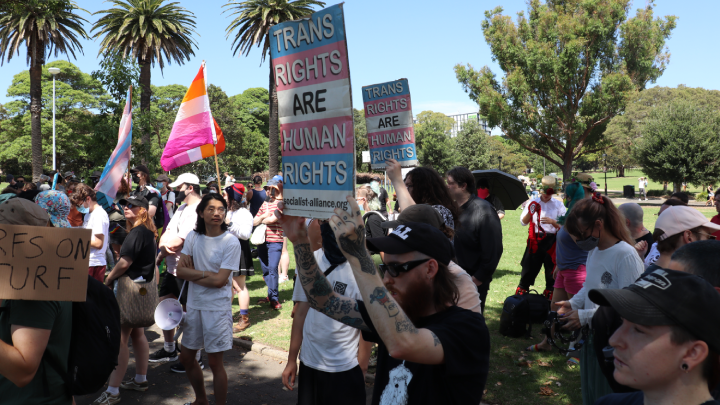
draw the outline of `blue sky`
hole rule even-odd
[[[478,108],[466,95],[455,78],[453,66],[458,63],[469,63],[478,68],[488,64],[498,76],[502,73],[493,60],[480,28],[485,11],[500,5],[514,18],[517,12],[527,8],[525,0],[457,0],[440,2],[421,0],[349,0],[344,4],[354,107],[362,108],[361,87],[402,78],[409,80],[415,114],[427,109],[447,114],[475,112]],[[231,96],[251,87],[268,87],[268,60],[261,64],[260,50],[253,50],[248,56],[232,57],[231,42],[225,38],[225,28],[230,22],[229,13],[221,14],[226,0],[179,0],[181,4],[196,15],[198,48],[193,59],[184,65],[166,65],[163,74],[157,66],[152,70],[152,84],[157,85],[180,84],[188,86],[204,58],[207,62],[209,81],[221,87]],[[709,89],[720,89],[718,70],[719,57],[714,46],[708,46],[720,38],[720,26],[715,19],[720,11],[720,2],[715,0],[699,1],[656,0],[655,16],[672,14],[679,17],[678,25],[667,45],[672,55],[670,64],[664,75],[658,80],[657,85],[674,87],[680,84]],[[27,68],[23,47],[22,54],[0,68],[0,104],[11,100],[5,94],[14,75]],[[71,61],[87,74],[98,68],[98,40],[83,40],[84,54]],[[78,5],[92,13],[107,8],[111,4],[96,0],[78,0]],[[78,12],[91,22],[85,25],[87,32],[98,17]],[[632,16],[646,1],[636,1],[632,6]]]

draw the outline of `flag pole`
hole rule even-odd
[[[214,157],[216,168],[217,181],[219,190],[223,190],[221,187],[221,182],[220,178],[218,161],[217,156],[217,150],[216,146],[217,142],[217,138],[215,135],[215,121],[211,114],[211,118],[212,122],[211,125],[213,136],[213,143]],[[207,79],[206,64],[204,59],[202,62],[203,73],[205,84],[206,92],[208,84]]]
[[[221,182],[219,172],[219,168],[217,154],[216,144],[214,143],[213,142],[214,153],[214,157],[216,168],[218,187],[219,190],[223,190],[221,193],[222,195],[225,191],[221,188]]]

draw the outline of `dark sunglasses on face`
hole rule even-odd
[[[129,210],[133,208],[134,206],[131,204],[129,203],[125,205],[125,209],[126,208]]]
[[[390,276],[394,277],[398,277],[400,273],[407,272],[420,265],[430,260],[432,260],[430,258],[424,259],[412,261],[400,264],[380,264],[379,268],[383,273],[387,272]]]

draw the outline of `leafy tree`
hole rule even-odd
[[[490,158],[488,165],[485,169],[493,169],[497,168],[507,173],[518,176],[527,170],[528,164],[528,157],[521,151],[521,147],[516,142],[506,139],[501,136],[491,136],[488,140],[488,154]],[[497,159],[502,156],[502,159]]]
[[[624,168],[635,166],[639,163],[634,158],[633,147],[642,135],[642,128],[650,113],[658,106],[666,104],[674,100],[691,100],[697,104],[720,110],[720,90],[708,90],[701,88],[692,88],[681,85],[676,88],[662,87],[657,86],[633,95],[627,105],[624,114],[615,116],[609,123],[604,135],[612,142],[613,146],[607,150],[607,157],[608,165],[617,169],[619,177],[624,177]],[[600,155],[598,163],[602,164],[602,159]]]
[[[94,169],[99,161],[104,164],[115,145],[117,138],[117,126],[113,126],[114,135],[112,139],[101,138],[105,125],[104,116],[92,112],[104,110],[110,98],[100,83],[90,75],[81,71],[70,62],[61,60],[47,63],[41,73],[42,105],[48,106],[52,105],[52,76],[47,69],[55,66],[62,71],[56,77],[56,124],[57,166],[59,170],[71,170],[79,174]],[[0,165],[4,168],[12,167],[20,172],[30,172],[32,160],[27,152],[31,147],[32,116],[27,112],[32,108],[30,104],[32,84],[31,75],[27,70],[15,75],[7,91],[7,95],[15,99],[3,105],[7,118],[0,121],[0,142],[3,146],[0,150]],[[45,108],[41,111],[40,122],[43,163],[46,173],[52,169],[52,108]]]
[[[454,123],[453,119],[441,113],[429,111],[423,111],[417,115],[417,122],[414,127],[417,152],[419,164],[425,166],[431,166],[441,173],[444,173],[455,165],[455,160],[454,141],[450,136],[450,132]]]
[[[166,60],[169,64],[172,60],[181,65],[194,56],[193,47],[197,48],[197,44],[192,37],[195,27],[194,14],[182,7],[175,2],[163,5],[168,0],[109,0],[116,7],[99,11],[93,14],[104,14],[92,27],[91,32],[96,31],[94,38],[102,37],[99,55],[117,51],[124,58],[130,56],[137,60],[140,70],[140,83],[141,87],[140,110],[144,113],[149,112],[151,101],[151,65],[158,63],[162,71]],[[141,139],[144,146],[150,145],[150,130],[142,126]],[[143,164],[148,164],[150,150],[144,150],[140,157]]]
[[[679,191],[682,181],[697,185],[715,182],[720,176],[720,139],[717,134],[720,133],[720,112],[715,108],[701,105],[695,101],[678,99],[652,110],[643,124],[641,130],[642,135],[633,151],[634,157],[643,167],[646,174],[652,179],[658,181],[667,181],[673,183],[675,192]]]
[[[123,58],[122,54],[117,51],[111,51],[105,55],[100,60],[100,69],[91,73],[92,77],[100,81],[113,99],[107,104],[111,110],[114,120],[119,124],[122,115],[122,111],[126,102],[126,97],[129,87],[133,85],[136,89],[139,82],[140,69],[134,60]]]
[[[261,63],[269,53],[269,31],[274,25],[308,16],[314,12],[313,6],[325,7],[325,2],[314,0],[247,0],[245,1],[232,1],[222,7],[230,7],[224,11],[231,11],[230,16],[236,16],[226,29],[226,37],[234,36],[232,44],[233,55],[240,54],[248,55],[253,45],[262,46]],[[269,69],[269,95],[270,106],[269,129],[269,172],[271,176],[277,174],[279,166],[280,142],[278,128],[278,100],[271,63]]]
[[[629,0],[584,1],[574,0],[529,0],[527,17],[521,11],[516,24],[498,8],[486,12],[482,27],[494,59],[498,62],[505,75],[501,83],[487,66],[477,71],[470,66],[455,65],[455,72],[458,79],[473,100],[479,104],[481,114],[487,117],[490,126],[499,126],[506,137],[517,141],[526,149],[561,167],[565,178],[570,176],[574,159],[605,148],[607,143],[602,136],[604,127],[611,118],[623,111],[627,98],[635,92],[642,90],[648,82],[654,82],[664,71],[669,60],[669,53],[663,51],[666,40],[676,25],[676,16],[653,19],[653,0],[628,20]]]
[[[0,17],[0,64],[6,59],[10,61],[14,53],[19,56],[21,44],[26,44],[26,60],[29,65],[31,132],[31,141],[32,161],[32,171],[33,181],[38,181],[43,169],[43,150],[41,130],[42,94],[41,82],[46,56],[52,53],[56,57],[60,54],[71,54],[75,59],[75,51],[83,51],[78,38],[88,38],[81,24],[88,21],[72,12],[78,8],[73,1],[69,3],[55,1],[43,2],[33,1],[9,4]]]
[[[458,133],[455,139],[455,148],[457,159],[456,164],[467,168],[470,170],[483,170],[489,167],[491,158],[488,147],[488,136],[478,122],[470,120],[466,123]]]
[[[354,132],[355,138],[355,155],[357,172],[371,172],[371,165],[368,163],[363,163],[362,158],[362,151],[369,151],[369,146],[368,142],[365,115],[364,109],[353,109]]]

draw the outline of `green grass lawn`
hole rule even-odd
[[[633,170],[625,170],[625,177],[616,177],[616,172],[607,172],[607,178],[608,190],[618,190],[622,191],[624,185],[634,185],[636,194],[638,193],[639,177],[646,177],[641,169],[635,169]],[[604,190],[605,176],[604,172],[591,172],[601,191]],[[663,183],[650,180],[648,182],[648,190],[663,190]],[[702,191],[699,186],[698,188],[688,184],[688,192],[694,194]],[[672,190],[672,184],[669,184],[667,189]]]

